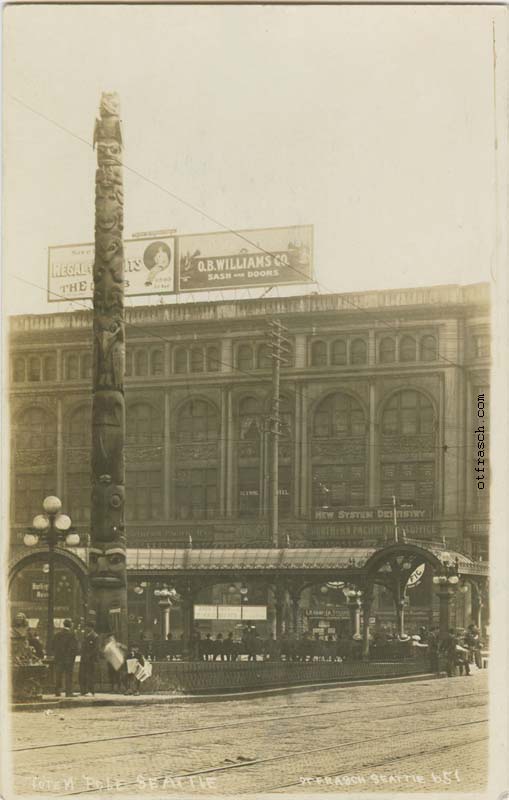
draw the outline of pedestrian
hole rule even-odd
[[[139,676],[141,668],[145,667],[146,661],[139,648],[133,647],[128,652],[126,662],[127,678],[125,683],[124,692],[127,696],[129,694],[139,695],[141,683]]]
[[[457,657],[457,649],[458,641],[453,628],[450,628],[446,637],[442,642],[441,647],[442,651],[446,653],[446,668],[448,677],[453,677],[456,675]]]
[[[479,630],[475,624],[471,623],[468,627],[465,637],[465,643],[469,651],[469,657],[470,663],[474,663],[480,670],[481,666],[481,643]]]
[[[430,664],[430,668],[432,672],[437,673],[440,671],[439,660],[439,637],[436,629],[431,629],[427,634],[428,653]]]
[[[216,639],[214,643],[214,647],[213,660],[223,660],[223,661],[227,660],[226,655],[224,648],[224,643],[222,633],[218,633],[216,636]]]
[[[110,680],[112,692],[120,691],[126,685],[127,677],[125,660],[126,662],[127,647],[123,644],[117,641],[114,633],[109,633],[104,648],[104,655],[107,661],[109,680]]]
[[[458,642],[456,648],[456,662],[459,667],[459,673],[461,677],[464,671],[466,676],[470,676],[470,672],[469,653],[468,648],[465,644],[464,638]]]
[[[93,624],[90,623],[85,626],[85,633],[82,642],[80,656],[79,678],[80,688],[81,695],[95,695],[95,679],[96,665],[99,653],[99,639]]]
[[[229,632],[226,638],[223,643],[224,660],[229,661],[233,661],[233,644],[234,646],[233,637],[233,633]]]
[[[65,690],[66,697],[73,696],[72,688],[74,663],[78,652],[78,643],[75,635],[72,630],[72,621],[66,618],[63,623],[63,627],[56,632],[53,642],[53,650],[55,670],[55,696],[60,697],[62,685],[62,680],[64,680]]]

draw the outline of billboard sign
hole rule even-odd
[[[178,266],[180,292],[220,290],[287,284],[301,284],[313,281],[313,225],[211,233],[180,236],[178,240],[179,249]]]
[[[125,296],[135,296],[167,294],[175,292],[175,237],[170,237],[132,239],[124,241],[125,271]],[[48,269],[48,298],[50,302],[70,300],[91,299],[93,295],[93,278],[94,244],[82,244],[50,247]]]

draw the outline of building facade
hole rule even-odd
[[[266,325],[275,316],[286,327],[290,353],[281,371],[281,434],[279,444],[279,510],[280,546],[342,547],[368,545],[395,537],[393,497],[396,503],[398,535],[414,540],[444,541],[447,547],[471,555],[475,561],[488,561],[489,501],[489,470],[486,456],[483,475],[478,469],[480,426],[485,454],[489,453],[490,312],[488,284],[335,294],[137,307],[126,310],[127,358],[126,524],[128,547],[269,547],[269,466],[272,357]],[[58,494],[81,535],[86,537],[90,511],[92,317],[90,312],[11,317],[11,524],[13,554],[21,553],[23,535],[46,494]]]

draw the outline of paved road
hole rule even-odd
[[[203,794],[232,796],[270,794],[325,792],[434,791],[475,792],[484,789],[487,757],[487,674],[482,671],[470,677],[310,691],[265,697],[212,702],[159,704],[147,706],[75,707],[48,713],[40,710],[13,713],[13,763],[15,791],[21,794],[100,798],[143,794],[153,798]]]

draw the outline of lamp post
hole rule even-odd
[[[170,611],[172,604],[172,600],[176,597],[177,593],[174,588],[169,588],[165,583],[162,588],[156,588],[154,591],[154,596],[160,599],[158,604],[161,609],[162,615],[162,632],[163,640],[166,640],[170,630]]]
[[[59,498],[54,496],[47,496],[43,502],[43,509],[44,513],[36,515],[33,520],[31,530],[24,535],[24,544],[28,547],[34,547],[41,541],[48,545],[48,621],[46,647],[48,655],[52,654],[53,646],[55,593],[54,572],[55,563],[54,554],[55,548],[60,540],[69,547],[76,547],[80,541],[79,535],[72,531],[72,522],[69,516],[61,512],[62,504]]]
[[[438,588],[439,599],[440,603],[439,616],[439,621],[440,635],[443,639],[447,636],[449,628],[450,606],[450,602],[456,591],[459,580],[459,571],[458,558],[453,564],[448,553],[444,553],[442,557],[443,559],[443,568],[440,574],[433,576],[433,582]]]
[[[353,617],[353,623],[354,631],[352,638],[357,640],[361,639],[360,622],[360,616],[362,591],[350,586],[346,586],[343,590],[343,593],[347,599],[348,604]]]

